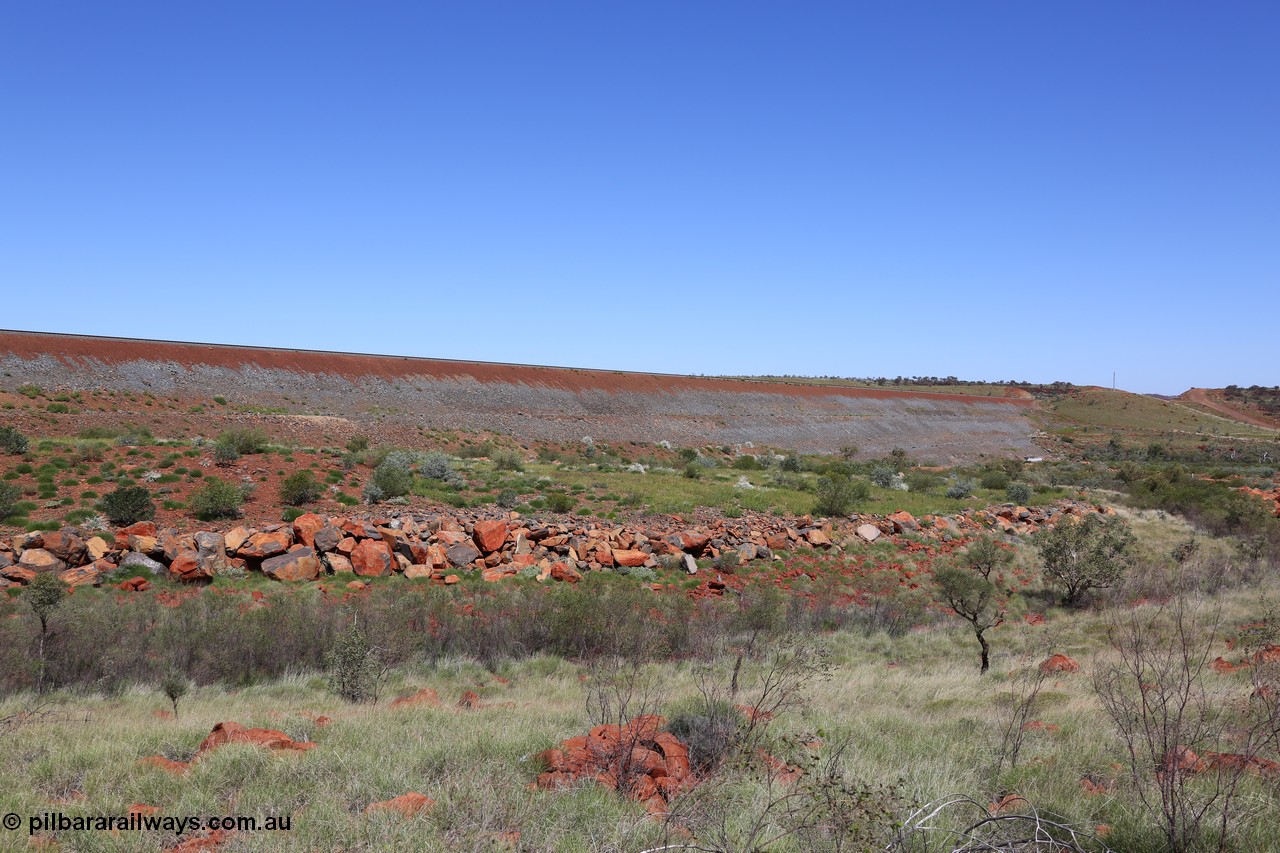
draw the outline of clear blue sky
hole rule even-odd
[[[79,2],[8,2],[0,13],[0,327],[686,373],[913,374],[1109,384],[1113,368],[1127,389],[1175,393],[1193,385],[1280,384],[1280,7],[1273,2],[606,2]]]

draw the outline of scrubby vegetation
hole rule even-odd
[[[785,540],[768,559],[751,560],[729,546],[686,575],[680,555],[663,554],[654,564],[584,572],[579,582],[536,581],[537,568],[488,584],[468,565],[454,582],[331,575],[289,586],[237,567],[198,587],[131,565],[68,595],[64,584],[11,587],[0,602],[0,728],[6,811],[113,810],[152,801],[168,812],[220,813],[233,801],[251,813],[297,811],[290,839],[238,837],[247,849],[485,849],[518,830],[517,849],[646,849],[695,841],[709,850],[953,849],[965,831],[997,850],[995,826],[1076,834],[1079,850],[1274,850],[1279,807],[1270,762],[1278,760],[1271,695],[1279,539],[1269,438],[1130,431],[1129,418],[1185,415],[1148,399],[1098,414],[1106,395],[1063,388],[1046,398],[1080,419],[1050,426],[1061,454],[1042,463],[989,459],[943,469],[916,465],[907,452],[806,455],[753,447],[612,446],[599,440],[525,446],[505,437],[434,433],[396,447],[342,431],[315,447],[280,434],[176,440],[143,424],[40,434],[0,463],[0,514],[14,533],[78,526],[156,518],[160,526],[190,524],[190,518],[294,518],[304,506],[326,517],[363,497],[429,511],[452,505],[535,522],[550,513],[581,513],[581,529],[607,529],[649,512],[736,519],[769,512],[847,519],[828,543]],[[673,794],[656,818],[629,795],[581,779],[563,790],[534,789],[550,750],[601,725],[652,713],[666,716],[664,731],[685,743],[701,784]],[[217,721],[277,728],[318,747],[288,758],[237,745],[174,778],[137,760],[156,753],[186,761]],[[1001,524],[1063,496],[1114,508],[1022,538]],[[415,789],[438,801],[413,820],[362,814],[366,806]],[[947,526],[962,510],[991,506],[992,525],[977,533]],[[157,849],[173,838],[112,840],[113,849]],[[98,835],[59,837],[67,849],[98,849]],[[120,494],[134,495],[136,512],[107,512]],[[916,517],[898,531],[883,517],[900,509]],[[881,532],[873,543],[851,532],[867,519]],[[119,589],[131,579],[149,583],[147,593]],[[30,410],[50,424],[44,395]],[[404,508],[364,508],[367,518]]]

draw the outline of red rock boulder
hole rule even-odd
[[[489,554],[501,550],[505,542],[508,530],[507,522],[496,520],[483,520],[475,522],[473,540],[483,554]]]
[[[380,539],[361,539],[352,550],[350,560],[354,571],[356,575],[367,577],[380,577],[390,575],[396,565],[390,548],[384,540]]]

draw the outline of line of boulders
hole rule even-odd
[[[1026,534],[1063,517],[1111,510],[1077,501],[1061,501],[1052,507],[1032,509],[1008,506],[917,519],[902,511],[886,516],[855,515],[844,521],[748,513],[736,519],[704,513],[691,522],[680,516],[649,517],[638,523],[615,523],[574,516],[537,517],[469,510],[327,517],[309,512],[288,523],[186,532],[144,521],[107,533],[68,528],[57,531],[22,533],[0,543],[0,587],[29,583],[38,573],[55,572],[68,586],[95,585],[129,569],[123,588],[145,590],[147,573],[183,582],[207,582],[220,575],[257,571],[279,581],[313,581],[324,575],[349,575],[365,578],[397,574],[444,584],[458,583],[461,573],[477,572],[489,582],[520,574],[543,580],[578,582],[587,571],[625,571],[666,565],[697,573],[697,559],[734,555],[738,562],[772,558],[775,553],[799,548],[832,549],[850,533],[872,542],[883,535],[906,534],[944,540],[964,539],[987,530],[1016,535]]]
[[[1006,504],[949,515],[924,515],[918,519],[903,510],[885,516],[859,515],[850,516],[856,535],[868,541],[873,541],[883,534],[908,534],[941,541],[961,540],[988,533],[1016,536],[1032,535],[1043,526],[1052,526],[1067,517],[1077,518],[1092,514],[1115,514],[1111,508],[1078,500],[1062,499],[1050,505],[1029,508],[1012,504]]]

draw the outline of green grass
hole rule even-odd
[[[0,741],[0,811],[31,815],[56,810],[70,815],[123,813],[134,802],[158,806],[165,815],[292,815],[292,832],[240,836],[231,849],[298,851],[344,849],[486,849],[486,833],[519,830],[521,849],[576,851],[639,849],[657,843],[660,827],[637,806],[593,785],[556,793],[527,789],[538,769],[535,754],[589,728],[583,665],[540,656],[488,671],[469,661],[446,658],[431,666],[407,666],[393,672],[376,705],[348,705],[333,697],[320,673],[304,673],[243,689],[198,688],[181,701],[179,720],[157,717],[169,704],[154,687],[137,686],[117,695],[56,693],[50,717]],[[847,740],[848,773],[866,782],[896,786],[907,801],[922,802],[960,791],[985,800],[1010,790],[1080,826],[1112,825],[1116,849],[1147,849],[1155,834],[1114,765],[1124,757],[1089,686],[1100,662],[1105,614],[1054,611],[1042,627],[1009,623],[991,632],[995,655],[992,673],[979,679],[971,634],[952,625],[897,637],[841,632],[820,639],[833,658],[832,678],[806,689],[807,703],[780,714],[767,728],[769,749],[786,756],[789,741],[822,741],[822,751]],[[1051,652],[1067,653],[1082,664],[1082,674],[1057,676],[1047,684],[1032,716],[1060,730],[1027,734],[1019,766],[994,775],[989,768],[1009,697],[1018,689],[1018,679]],[[197,763],[189,775],[177,778],[136,763],[144,755],[188,758],[215,723],[227,720],[276,729],[319,746],[303,755],[274,755],[242,745],[224,748]],[[643,669],[657,711],[689,705],[702,683],[726,683],[735,660],[731,655],[700,663],[666,662]],[[1280,816],[1275,802],[1252,778],[1244,780],[1248,809],[1235,850],[1280,850],[1270,828]],[[144,834],[67,833],[59,839],[74,849],[121,851],[152,850],[164,839]],[[437,800],[437,807],[413,820],[363,815],[365,805],[413,790]],[[1243,590],[1220,598],[1229,625],[1255,616],[1256,590]],[[444,706],[391,709],[389,700],[426,686],[438,691]],[[1211,674],[1211,687],[1243,701],[1251,687],[1247,678]],[[1086,774],[1119,781],[1115,796],[1088,796],[1079,783]],[[751,815],[767,791],[745,777],[739,817]],[[453,707],[464,690],[475,690],[490,707],[470,713]],[[752,701],[762,669],[747,663],[742,701]],[[0,719],[23,708],[33,697],[21,696],[0,702]],[[335,722],[319,728],[307,715],[329,715]],[[795,840],[769,849],[806,850]]]

